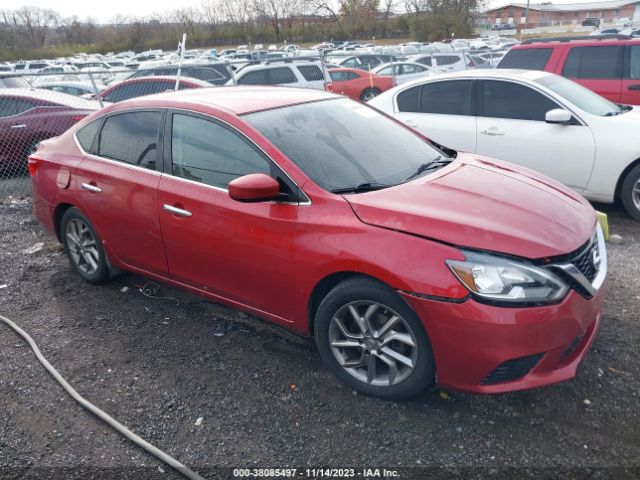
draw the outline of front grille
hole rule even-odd
[[[481,384],[485,384],[485,385],[505,382],[521,378],[528,374],[540,360],[543,357],[544,353],[542,353],[514,359],[506,361],[501,364],[482,380]]]
[[[578,251],[578,253],[569,260],[576,266],[589,282],[593,282],[599,270],[599,261],[596,266],[595,258],[599,258],[599,254],[598,241],[594,238],[582,251]]]

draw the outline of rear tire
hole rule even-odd
[[[374,87],[373,87],[365,89],[360,96],[360,100],[364,102],[368,102],[369,101],[380,94],[381,92],[380,90]]]
[[[620,192],[621,201],[628,214],[637,221],[640,221],[640,164],[634,167],[626,176],[623,182]]]
[[[400,298],[396,292],[381,282],[369,278],[356,277],[343,281],[331,290],[320,304],[316,315],[314,327],[316,345],[323,361],[336,376],[355,390],[364,394],[391,400],[404,399],[415,395],[434,382],[435,370],[431,346],[426,331],[414,311]]]
[[[84,214],[78,208],[69,208],[62,217],[60,225],[60,233],[66,253],[74,270],[87,282],[94,285],[103,284],[109,277],[109,270],[101,240]]]

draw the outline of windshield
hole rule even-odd
[[[601,116],[609,116],[616,115],[625,111],[624,109],[586,88],[570,80],[563,77],[550,75],[536,80],[536,82],[546,87],[584,111],[591,114]]]
[[[333,191],[353,189],[366,184],[381,187],[397,185],[413,175],[420,167],[441,157],[443,153],[409,130],[370,107],[348,99],[332,99],[259,112],[246,115],[245,119],[273,143],[315,182],[326,190]]]

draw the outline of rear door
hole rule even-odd
[[[623,58],[624,46],[620,45],[603,45],[601,46],[576,46],[569,48],[562,70],[562,75],[576,82],[616,103],[621,103]]]
[[[210,117],[188,112],[173,112],[167,122],[165,138],[165,173],[160,183],[158,199],[162,229],[171,278],[188,286],[211,293],[228,300],[287,318],[290,306],[284,293],[295,289],[291,262],[298,211],[296,187],[267,156],[243,135],[231,127]],[[235,178],[252,173],[264,173],[278,179],[284,191],[290,193],[289,202],[273,202],[243,203],[230,199],[227,190],[228,183]]]
[[[516,163],[545,174],[579,191],[585,188],[590,177],[595,156],[595,140],[589,127],[578,122],[569,125],[549,124],[545,122],[546,111],[562,107],[543,93],[523,84],[513,82],[496,80],[484,80],[478,83],[478,93],[477,144],[476,153]]]
[[[640,105],[640,44],[635,45],[627,45],[625,48],[625,58],[623,74],[621,97],[621,103],[635,105]]]
[[[473,152],[476,146],[476,124],[474,94],[475,84],[473,80],[447,80],[427,83],[405,90],[397,95],[397,118],[439,144],[455,150]]]
[[[31,139],[38,139],[40,124],[44,118],[39,119],[29,117],[28,113],[37,106],[35,103],[23,98],[12,96],[0,96],[0,169],[6,169],[17,172],[17,169],[26,167],[26,160],[31,144]]]
[[[158,186],[161,174],[158,169],[162,146],[160,126],[165,113],[159,110],[141,111],[117,112],[106,117],[97,136],[77,169],[77,181],[81,208],[93,224],[104,242],[108,252],[130,267],[165,276],[168,272],[160,228],[158,209]]]

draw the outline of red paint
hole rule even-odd
[[[360,100],[363,93],[368,89],[373,88],[377,89],[380,93],[394,87],[394,82],[392,77],[383,76],[362,70],[353,68],[333,68],[328,70],[330,74],[344,72],[357,75],[357,78],[342,81],[334,80],[326,86],[326,90],[335,93],[345,95],[356,100]]]
[[[327,276],[341,272],[353,272],[377,278],[399,292],[421,319],[434,347],[438,381],[445,387],[488,393],[528,388],[571,378],[592,340],[602,311],[603,289],[590,301],[571,290],[560,304],[540,307],[504,308],[477,303],[446,266],[446,259],[465,259],[458,246],[490,250],[532,259],[568,253],[585,243],[594,231],[595,213],[588,203],[561,185],[538,174],[504,162],[463,154],[449,166],[405,184],[376,192],[340,196],[321,189],[237,113],[336,97],[328,93],[299,89],[247,87],[190,90],[110,106],[99,113],[143,107],[188,109],[213,116],[242,132],[283,169],[311,201],[297,205],[270,201],[246,203],[233,200],[227,191],[164,174],[83,155],[72,138],[75,131],[86,124],[86,120],[54,140],[43,142],[33,192],[36,214],[42,225],[55,233],[55,209],[64,204],[75,205],[86,214],[100,235],[111,264],[257,315],[304,334],[309,333],[309,307],[313,289]],[[530,374],[519,380],[492,386],[480,385],[481,380],[504,360],[543,352],[545,356]],[[272,188],[262,176],[252,175],[238,179],[230,187],[234,194]],[[560,362],[561,354],[581,331],[586,339],[570,357]],[[69,188],[61,190],[55,181],[64,167],[72,173]],[[192,217],[180,217],[162,209],[164,204],[191,211]],[[82,182],[101,187],[103,196],[79,188]],[[425,301],[424,296],[442,298]]]
[[[593,40],[580,40],[545,42],[520,45],[513,46],[513,50],[543,49],[552,49],[552,52],[543,70],[562,75],[568,57],[572,49],[583,47],[602,47],[619,46],[623,47],[623,54],[619,59],[619,71],[615,78],[595,79],[567,77],[615,103],[619,103],[635,105],[640,105],[640,79],[630,79],[630,48],[640,48],[640,39],[634,39],[620,40],[614,39],[598,40],[594,38]]]
[[[237,178],[228,184],[229,195],[232,199],[243,202],[247,202],[274,199],[280,193],[280,187],[277,181],[266,174],[256,173]]]

